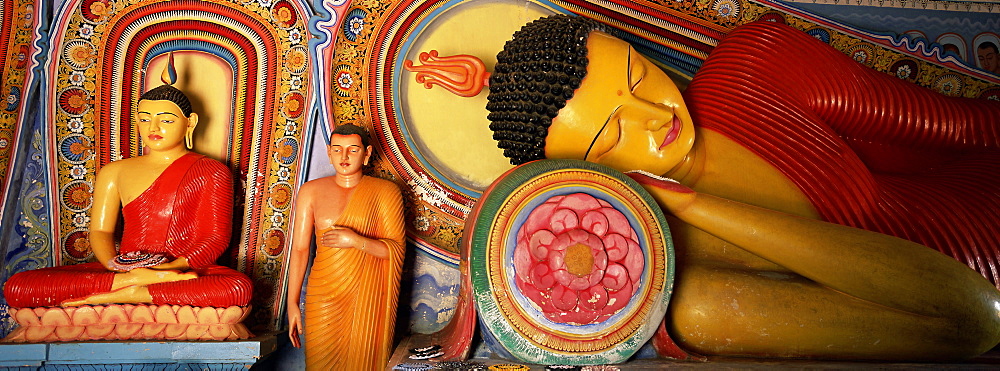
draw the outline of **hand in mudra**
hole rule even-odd
[[[152,267],[167,262],[168,258],[162,254],[150,253],[135,251],[117,255],[106,264],[106,267],[113,271],[120,272],[127,272],[134,269]]]
[[[335,226],[321,234],[319,245],[335,248],[362,248],[364,242],[364,238],[350,228]]]

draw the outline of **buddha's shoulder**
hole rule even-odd
[[[399,192],[399,188],[396,183],[389,180],[371,176],[364,176],[367,181],[367,186],[374,187],[378,187],[382,191],[395,192]]]
[[[320,192],[324,192],[331,187],[339,187],[336,183],[336,175],[314,179],[306,182],[299,188],[299,193]],[[394,182],[380,178],[365,175],[363,185],[365,187],[373,188],[381,192],[390,191],[399,192],[399,188]]]
[[[97,174],[103,174],[106,176],[119,173],[143,166],[144,166],[144,162],[139,157],[135,157],[131,158],[127,158],[113,161],[101,167]]]
[[[818,218],[818,214],[809,199],[793,181],[772,164],[749,149],[723,135],[708,129],[698,132],[704,147],[702,154],[705,160],[698,182],[691,187],[697,191],[728,199],[810,218]]]
[[[229,169],[224,163],[220,161],[204,155],[196,154],[199,158],[195,161],[197,166],[209,169],[213,171],[217,171],[229,173]]]
[[[334,181],[334,176],[327,176],[307,181],[301,185],[298,192],[301,194],[315,192],[320,192],[332,186],[336,185]]]

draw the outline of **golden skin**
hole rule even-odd
[[[299,300],[309,257],[311,233],[316,235],[318,245],[336,248],[357,248],[369,254],[382,259],[388,258],[389,250],[383,241],[362,236],[351,229],[335,225],[348,203],[354,189],[364,176],[362,172],[363,166],[368,164],[372,151],[372,146],[363,146],[361,138],[357,135],[335,135],[331,135],[331,141],[327,149],[328,158],[336,171],[335,175],[314,180],[304,184],[298,194],[295,208],[292,252],[289,265],[289,288],[287,296],[287,310],[289,325],[289,336],[294,347],[301,347],[299,336],[302,330],[302,319]]]
[[[575,94],[554,120],[545,142],[548,158],[576,158],[602,163],[622,171],[643,170],[677,179],[684,187],[665,187],[643,184],[667,213],[677,253],[677,277],[668,317],[672,337],[688,350],[709,355],[729,355],[916,360],[962,359],[981,354],[1000,342],[1000,292],[980,275],[955,260],[919,244],[879,233],[823,222],[804,194],[776,169],[746,149],[715,132],[694,127],[678,90],[665,74],[621,40],[596,31],[588,38],[588,74]],[[681,118],[678,139],[661,148],[657,144],[669,129],[658,122],[672,121],[673,114]]]
[[[142,142],[148,149],[148,153],[142,156],[111,162],[100,170],[95,181],[89,240],[96,259],[105,267],[117,255],[114,239],[114,231],[118,222],[119,210],[144,192],[172,162],[190,152],[185,146],[185,136],[197,126],[198,118],[196,112],[186,117],[176,104],[167,100],[140,100],[137,106],[136,122]],[[198,278],[194,272],[181,272],[189,269],[187,258],[179,257],[174,260],[147,268],[141,268],[115,274],[111,292],[96,294],[62,303],[63,307],[89,304],[124,303],[151,303],[152,299],[146,286],[150,284]]]
[[[587,76],[574,96],[553,120],[549,133],[550,138],[577,137],[586,138],[583,142],[549,141],[545,148],[546,158],[579,158],[617,168],[626,168],[637,162],[649,162],[653,167],[649,170],[656,174],[663,174],[673,166],[663,168],[662,164],[676,164],[690,149],[694,140],[694,128],[680,92],[667,76],[646,58],[642,57],[627,43],[616,43],[617,38],[601,32],[593,32],[589,42],[607,49],[607,55],[598,55],[591,58],[591,63],[611,62],[603,59],[612,56],[626,56],[628,68],[602,69],[605,73]],[[591,144],[584,147],[581,143]]]

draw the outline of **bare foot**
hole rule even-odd
[[[116,274],[113,282],[112,289],[113,290],[130,286],[146,286],[151,284],[167,282],[173,282],[194,279],[198,277],[195,272],[182,272],[175,270],[155,270],[147,268],[137,268],[128,272]]]
[[[104,293],[93,294],[82,298],[70,299],[59,304],[65,307],[87,305],[109,304],[113,303],[120,304],[151,303],[152,299],[147,288],[143,286],[128,286],[123,288]]]

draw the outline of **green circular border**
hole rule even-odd
[[[522,361],[539,364],[569,364],[580,365],[618,363],[626,361],[640,349],[654,333],[660,322],[659,318],[665,315],[672,291],[675,266],[674,250],[670,232],[662,211],[654,200],[637,182],[620,172],[604,165],[578,160],[539,160],[516,167],[500,177],[491,185],[479,201],[478,214],[468,216],[474,222],[471,229],[466,231],[471,237],[470,269],[473,293],[483,329],[491,332],[494,338],[512,355]],[[598,172],[626,184],[648,205],[652,213],[662,227],[665,264],[663,289],[654,303],[662,304],[650,310],[649,317],[658,319],[648,321],[631,336],[613,347],[598,353],[575,354],[557,353],[535,346],[532,341],[521,336],[507,321],[486,319],[503,319],[497,303],[494,299],[489,279],[487,255],[487,244],[494,218],[482,218],[481,215],[495,215],[509,195],[524,184],[539,176],[561,170],[584,170]]]

